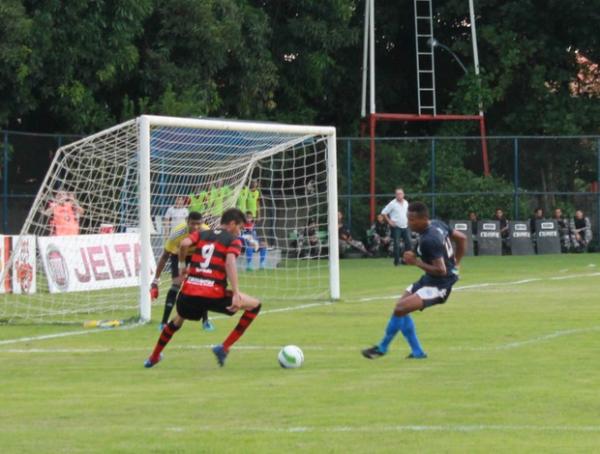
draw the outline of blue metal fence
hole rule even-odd
[[[526,219],[535,206],[542,206],[548,211],[558,205],[571,216],[575,208],[583,209],[592,221],[595,234],[600,230],[600,136],[502,136],[488,138],[491,178],[483,179],[479,137],[424,137],[380,138],[376,139],[377,155],[376,199],[378,210],[393,197],[394,188],[399,185],[404,187],[409,199],[423,199],[428,202],[433,215],[444,218],[465,218],[469,209],[479,210],[482,217],[491,216],[494,207],[503,207],[511,219]],[[0,230],[4,233],[17,233],[20,228],[57,148],[81,137],[65,134],[40,134],[9,131],[2,131],[2,205]],[[369,224],[369,140],[365,138],[338,138],[338,160],[340,209],[345,212],[345,217],[359,238]]]

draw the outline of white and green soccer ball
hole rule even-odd
[[[301,367],[304,361],[304,356],[302,350],[298,347],[294,345],[288,345],[283,347],[280,351],[278,355],[278,360],[281,367],[288,369]]]

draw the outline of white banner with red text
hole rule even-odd
[[[138,286],[140,282],[139,276],[140,272],[141,248],[139,234],[130,233],[38,237],[38,244],[43,265],[47,279],[50,293],[72,292]],[[156,266],[154,257],[151,253],[150,271],[153,276]]]

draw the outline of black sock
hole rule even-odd
[[[162,324],[166,324],[168,321],[172,310],[175,304],[176,299],[178,290],[170,288],[167,294],[166,298],[164,311],[162,320]]]

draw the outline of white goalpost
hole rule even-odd
[[[238,259],[241,289],[274,306],[308,300],[338,299],[340,295],[337,224],[336,132],[334,127],[325,127],[208,119],[192,119],[144,115],[65,146],[58,150],[19,235],[0,239],[0,322],[77,323],[87,319],[124,319],[149,321],[153,312],[149,291],[158,258],[173,226],[166,221],[167,209],[177,203],[197,201],[187,207],[201,212],[207,225],[216,228],[223,210],[243,204],[250,187],[258,204],[255,223],[256,240]],[[170,283],[170,270],[164,269],[160,297],[155,303],[159,312]]]

